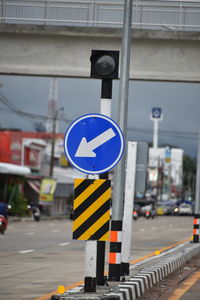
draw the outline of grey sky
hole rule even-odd
[[[200,124],[200,84],[184,83],[154,82],[149,82],[129,81],[129,88],[128,136],[129,140],[140,141],[152,141],[153,127],[153,123],[150,119],[150,114],[153,107],[161,107],[163,112],[163,120],[159,125],[159,145],[164,144],[171,144],[183,148],[186,153],[192,156],[196,156],[197,150],[197,134]],[[7,98],[20,109],[24,111],[42,115],[47,115],[48,102],[50,83],[51,78],[35,77],[7,76],[0,76],[0,82],[2,86],[0,90]],[[81,115],[94,112],[99,112],[101,89],[101,81],[92,79],[80,79],[58,78],[58,91],[59,107],[64,107],[65,117],[73,120]],[[11,128],[19,128],[26,131],[33,131],[33,120],[22,117],[10,112],[5,108],[7,107],[0,102],[0,123],[1,127]],[[119,81],[113,81],[113,88],[112,113],[112,119],[117,120],[117,110]],[[68,126],[67,123],[60,122],[59,127],[61,132],[65,132]]]

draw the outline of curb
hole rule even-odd
[[[118,286],[110,287],[110,291],[106,292],[102,290],[102,295],[99,290],[99,292],[91,294],[82,292],[82,286],[68,292],[63,295],[55,295],[51,297],[51,300],[76,300],[80,299],[87,300],[103,300],[101,299],[110,300],[134,300],[140,297],[144,292],[152,287],[157,283],[162,280],[176,270],[181,267],[187,262],[194,256],[200,253],[200,244],[194,244],[190,243],[187,247],[182,249],[182,251],[175,254],[165,259],[161,262],[145,268],[141,268],[138,273],[128,279],[128,280],[118,283]]]
[[[119,293],[114,293],[112,292],[105,295],[110,296],[110,295],[117,297],[114,299],[127,300],[134,300],[141,296],[144,292],[163,279],[182,266],[187,262],[194,256],[200,253],[200,244],[196,245],[190,245],[190,247],[183,250],[186,253],[181,253],[174,255],[159,263],[147,268],[142,269],[141,271],[127,281],[119,284]]]

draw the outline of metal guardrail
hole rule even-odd
[[[123,19],[123,10],[124,0],[109,0],[105,1],[99,0],[88,1],[82,0],[77,1],[61,0],[0,0],[0,22],[3,24],[21,24],[77,26],[104,27],[111,27],[117,28],[122,27]],[[200,31],[200,1],[190,0],[177,0],[133,0],[133,6],[132,27],[142,29],[182,30],[196,31]]]

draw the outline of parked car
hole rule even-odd
[[[192,205],[186,203],[182,203],[178,208],[178,214],[181,215],[191,215],[193,214],[193,210]]]

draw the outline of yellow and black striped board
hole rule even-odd
[[[109,241],[109,231],[110,211],[111,189],[111,184],[110,180],[104,179],[75,179],[74,184],[74,195],[73,218],[73,239],[80,240],[88,240]]]

